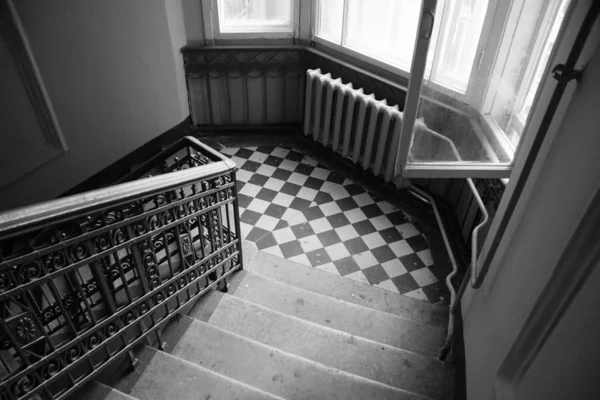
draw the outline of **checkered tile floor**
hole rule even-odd
[[[246,147],[221,149],[241,168],[237,175],[239,192],[241,230],[246,239],[255,243],[259,250],[338,275],[418,299],[433,302],[440,301],[440,283],[430,269],[433,264],[427,241],[416,226],[410,222],[405,214],[389,202],[366,190],[337,171],[332,171],[316,160],[293,149],[277,147]]]

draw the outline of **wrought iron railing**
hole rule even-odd
[[[192,138],[184,138],[157,157],[151,160],[125,179],[130,182],[0,214],[0,399],[63,399],[107,367],[111,360],[125,356],[139,343],[160,337],[161,328],[183,307],[213,287],[226,288],[227,276],[242,267],[242,260],[234,163]],[[157,176],[136,180],[150,174]]]

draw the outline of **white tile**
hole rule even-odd
[[[243,182],[247,182],[250,180],[253,175],[254,174],[249,171],[248,171],[240,169],[236,173],[236,179]]]
[[[385,241],[378,232],[374,232],[367,235],[365,235],[361,237],[362,239],[369,248],[370,249],[374,249],[381,246],[385,245],[386,243]]]
[[[354,196],[353,197],[354,201],[361,207],[368,205],[375,203],[374,202],[373,198],[367,193],[361,193],[361,194]]]
[[[312,166],[316,166],[318,165],[318,161],[308,156],[306,156],[302,159],[301,163],[304,164]]]
[[[272,203],[286,207],[290,207],[288,206],[293,202],[294,198],[293,196],[283,193],[279,193],[273,198]]]
[[[356,208],[348,211],[345,211],[344,214],[351,223],[354,223],[362,221],[367,219],[367,217],[364,213],[360,208]]]
[[[319,179],[324,180],[329,176],[330,172],[331,171],[321,168],[315,168],[311,174],[311,178],[312,177]]]
[[[322,243],[320,241],[316,235],[310,235],[299,240],[302,248],[306,253],[323,247]]]
[[[287,221],[290,226],[296,225],[307,222],[307,220],[305,216],[302,212],[299,212],[296,214],[288,220]],[[283,217],[285,217],[285,213],[284,212],[284,216],[281,218],[285,220]]]
[[[413,224],[409,223],[406,223],[401,225],[397,226],[398,231],[399,231],[404,239],[415,236],[419,234],[418,230],[415,228]]]
[[[288,182],[290,182],[300,186],[303,186],[306,181],[308,178],[308,176],[294,172],[293,172],[288,179]]]
[[[257,227],[264,229],[268,231],[273,231],[279,221],[279,219],[266,215],[262,215],[259,219],[256,224]]]
[[[308,266],[312,266],[309,260],[305,254],[299,254],[299,255],[292,257],[289,258],[290,261],[292,261]]]
[[[253,151],[256,151],[258,147],[254,146],[252,147],[244,146],[245,149]]]
[[[397,257],[401,257],[410,254],[414,252],[412,249],[405,240],[402,240],[389,244],[390,249],[392,250]]]
[[[271,155],[282,158],[284,158],[288,155],[290,151],[289,149],[279,148],[275,148],[271,153]]]
[[[242,222],[240,222],[241,231],[244,238],[247,237],[250,232],[253,228],[253,226]]]
[[[319,233],[329,231],[333,229],[333,228],[329,222],[325,217],[310,221],[309,223],[315,233]]]
[[[274,178],[270,178],[264,185],[264,187],[279,192],[285,183],[284,181]]]
[[[335,275],[340,276],[340,274],[339,272],[333,263],[325,263],[327,264],[323,264],[316,267],[314,268],[328,272]]]
[[[336,232],[342,241],[346,241],[357,237],[360,236],[353,226],[351,225],[347,225],[335,229]]]
[[[388,214],[398,210],[398,208],[390,203],[386,201],[384,201],[377,203],[377,204],[382,211],[386,214]]]
[[[278,244],[281,244],[296,240],[296,238],[293,232],[290,228],[291,227],[285,227],[285,228],[277,230],[273,232],[273,235]]]
[[[409,272],[412,276],[419,285],[421,287],[426,286],[430,284],[435,283],[438,281],[434,274],[427,268],[422,268],[417,270]]]
[[[377,230],[383,230],[392,227],[393,225],[390,221],[385,215],[382,215],[377,217],[370,219],[370,221]]]
[[[315,190],[311,188],[306,187],[302,187],[298,193],[297,193],[296,197],[299,197],[305,199],[309,201],[313,201],[318,192]]]
[[[284,160],[279,166],[279,168],[286,169],[284,170],[294,171],[298,165],[298,163],[290,160]]]
[[[233,155],[240,149],[237,147],[229,147],[225,148],[222,148],[220,151],[221,153],[229,155]]]
[[[320,191],[327,193],[330,193],[340,189],[343,189],[343,187],[339,184],[331,182],[325,182],[320,189]]]
[[[254,152],[249,158],[249,160],[254,161],[260,163],[264,163],[268,156],[267,154],[260,152]]]
[[[354,182],[346,178],[342,184],[345,186],[348,185],[355,183]]]
[[[261,250],[265,252],[281,258],[285,258],[279,246],[274,246]]]
[[[256,198],[254,198],[250,203],[247,208],[247,209],[263,214],[266,210],[269,207],[270,203],[260,199]]]
[[[401,275],[402,275],[408,272],[407,270],[401,262],[397,259],[393,259],[389,261],[382,264],[381,265],[383,268],[391,278]]]
[[[335,202],[331,202],[329,203],[323,204],[319,205],[319,206],[321,210],[324,214],[326,216],[337,214],[342,212],[341,208]]]
[[[258,173],[265,176],[271,177],[276,170],[276,168],[272,166],[264,164],[258,168],[257,173]]]
[[[339,243],[325,248],[328,254],[332,261],[336,261],[346,257],[350,257],[350,254],[346,248],[343,244],[344,243]]]
[[[238,168],[241,168],[243,164],[247,161],[246,159],[235,156],[234,156],[230,159],[233,161],[234,161]]]
[[[281,218],[281,220],[286,221],[289,223],[292,219],[300,214],[303,214],[299,211],[291,208],[288,208],[284,213]]]
[[[432,256],[430,249],[426,249],[416,253],[419,257],[427,267],[431,266],[434,264]]]
[[[415,299],[424,301],[428,301],[428,299],[426,295],[422,289],[417,289],[407,293],[404,293],[404,296],[407,296]]]
[[[248,183],[247,183],[241,188],[240,193],[251,197],[255,197],[260,191],[262,188],[256,185]]]
[[[378,261],[370,251],[367,251],[353,256],[354,260],[361,269],[364,269],[375,265],[378,264]]]
[[[330,192],[330,194],[334,200],[337,200],[345,198],[350,196],[346,189],[342,187],[340,187],[340,188],[332,192]]]
[[[363,271],[357,271],[350,274],[345,275],[342,277],[346,278],[359,282],[366,284],[370,284],[368,280],[362,272]]]
[[[381,282],[378,284],[373,285],[377,287],[378,287],[382,289],[396,293],[400,293],[398,289],[391,280],[386,280]]]

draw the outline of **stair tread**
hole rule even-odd
[[[422,396],[338,370],[266,345],[198,320],[194,320],[173,351],[173,355],[195,364],[204,366],[229,377],[283,398],[294,399],[386,399],[424,399]]]
[[[446,327],[448,318],[448,307],[443,304],[432,304],[385,290],[310,267],[263,252],[258,251],[254,253],[250,259],[246,261],[245,268],[253,273],[308,290],[333,297],[363,306],[402,317],[436,326]]]
[[[116,389],[110,387],[103,384],[95,381],[85,387],[81,393],[79,398],[84,398],[88,400],[137,400],[137,399]]]
[[[142,400],[173,399],[185,400],[208,399],[262,399],[275,400],[280,398],[240,382],[231,379],[207,368],[189,362],[161,351],[146,347],[143,352],[152,352],[151,359],[129,392],[130,395]]]
[[[242,280],[232,295],[273,310],[377,342],[432,357],[436,357],[444,342],[444,330],[421,322],[411,320],[310,291],[260,276],[248,273]]]
[[[435,359],[381,344],[273,311],[230,295],[212,293],[221,300],[207,322],[226,330],[284,351],[353,374],[428,397],[438,399],[443,397],[445,391],[451,390],[453,371],[451,367]]]

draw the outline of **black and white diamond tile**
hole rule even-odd
[[[433,260],[425,237],[401,210],[386,200],[370,192],[344,176],[340,171],[332,171],[318,161],[296,150],[278,147],[245,147],[241,148],[226,148],[221,151],[235,161],[240,169],[237,174],[241,225],[242,234],[262,251],[341,276],[415,298],[435,302],[440,300],[442,282],[438,281],[432,272]]]

